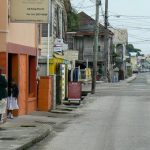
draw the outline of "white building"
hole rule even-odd
[[[67,29],[67,16],[66,1],[64,0],[54,0],[56,1],[51,0],[50,7],[50,16],[49,33],[49,51],[50,57],[52,56],[55,44],[55,42],[56,38],[60,39],[64,39],[65,37],[65,33]],[[48,24],[42,24],[41,27],[41,46],[40,44],[41,52],[41,57],[47,57],[48,51]]]
[[[127,59],[126,52],[126,46],[128,42],[128,33],[127,29],[118,29],[110,28],[110,30],[114,33],[113,40],[114,52],[118,54],[119,61],[118,64],[114,64],[118,66],[117,67],[124,72],[124,76],[125,78],[126,70],[126,57]]]

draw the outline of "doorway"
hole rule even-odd
[[[11,81],[14,80],[17,84],[18,86],[18,54],[13,54],[9,53],[8,56],[8,87],[12,86],[11,85]],[[15,110],[13,113],[14,116],[18,116],[18,110]]]
[[[8,54],[8,80],[9,86],[11,81],[13,78],[18,85],[18,55],[16,54]]]

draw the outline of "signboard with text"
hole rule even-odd
[[[11,0],[10,9],[10,16],[11,22],[29,22],[33,23],[31,22],[44,23],[48,23],[48,13],[49,0]]]

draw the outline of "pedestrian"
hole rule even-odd
[[[8,83],[4,75],[2,75],[2,70],[3,70],[1,66],[0,68],[0,122],[3,122],[3,114],[7,113],[6,112],[7,100],[7,89]]]
[[[15,110],[19,109],[18,104],[18,100],[19,90],[17,85],[14,79],[13,81],[12,79],[11,84],[8,88],[8,94],[7,107],[8,113],[7,111],[8,115],[8,118],[13,119],[13,110]]]

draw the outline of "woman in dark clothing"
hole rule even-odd
[[[5,80],[5,76],[2,75],[2,69],[0,66],[0,121],[2,121],[2,113],[3,115],[6,111],[7,99],[6,100],[7,96],[7,92],[6,87],[7,89],[7,83],[8,85],[6,78]]]
[[[12,80],[11,85],[8,89],[8,99],[7,104],[8,114],[8,118],[13,119],[13,110],[19,109],[17,100],[19,92],[18,87],[14,80]]]

